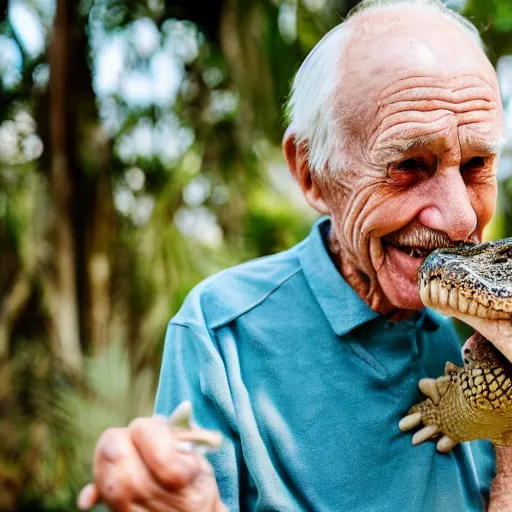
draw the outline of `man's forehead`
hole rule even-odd
[[[476,72],[486,76],[492,80],[495,74],[491,65],[481,48],[457,24],[431,9],[419,7],[395,6],[368,12],[348,22],[355,35],[351,37],[346,49],[342,69],[343,79],[354,83],[360,92],[360,86],[376,91],[391,84],[394,80],[417,74],[426,74],[451,77],[458,73]]]
[[[425,136],[410,140],[394,140],[389,142],[386,149],[399,153],[406,153],[418,149],[429,149],[444,148],[444,141],[441,133],[434,134]],[[505,141],[505,137],[484,137],[477,135],[470,137],[467,141],[471,148],[483,155],[491,155],[498,154]]]
[[[407,101],[413,109],[459,111],[463,107],[470,111],[475,108],[470,101],[486,102],[498,110],[491,127],[480,125],[466,131],[490,130],[494,132],[490,137],[481,137],[490,145],[497,145],[498,141],[493,138],[500,136],[500,98],[495,71],[482,50],[473,39],[452,21],[430,9],[421,8],[411,9],[398,7],[391,9],[371,11],[347,22],[354,34],[348,43],[340,69],[342,86],[335,100],[338,122],[353,134],[369,140],[370,146],[378,135],[375,131],[384,122],[381,116],[407,109]],[[390,108],[383,108],[388,103],[394,103]],[[422,104],[415,100],[424,100]]]
[[[421,32],[430,33],[434,41],[441,34],[429,32],[433,25],[443,31],[456,32],[475,43],[475,39],[470,37],[469,32],[454,18],[443,13],[429,5],[408,4],[404,2],[387,5],[377,6],[364,11],[346,21],[343,25],[358,32],[359,36],[367,35],[371,38],[377,38],[383,35],[388,35],[389,30],[394,34],[399,34],[409,28],[416,34]]]

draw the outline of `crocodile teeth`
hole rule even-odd
[[[439,303],[442,305],[447,305],[448,303],[448,297],[449,293],[447,288],[446,287],[441,285],[440,287],[439,296]]]
[[[478,305],[477,312],[477,316],[479,316],[481,318],[488,318],[489,316],[489,310],[483,306],[482,305]]]
[[[468,314],[475,316],[477,312],[478,307],[478,303],[474,300],[471,300],[469,304]]]
[[[452,288],[449,293],[449,294],[448,302],[451,308],[457,309],[458,303],[458,293],[456,288]]]
[[[512,311],[512,305],[511,301],[506,301],[499,299],[495,301],[493,305],[493,309],[495,309],[498,311],[503,312],[507,312],[509,316],[499,318],[510,318],[510,314]]]
[[[429,302],[430,294],[430,286],[422,281],[420,284],[420,297],[423,303],[425,304]]]
[[[459,294],[458,301],[458,307],[459,311],[463,313],[467,313],[469,307],[469,303],[468,299],[461,294]]]
[[[430,282],[430,294],[432,303],[436,304],[438,302],[439,298],[439,288],[440,284],[439,284],[438,280],[434,280]]]
[[[490,302],[488,308],[474,299],[468,299],[464,292],[456,289],[458,288],[445,286],[440,279],[431,279],[428,283],[420,282],[419,290],[421,299],[425,305],[438,305],[447,306],[453,309],[460,311],[461,313],[486,319],[511,319],[511,313],[503,310],[505,308],[502,301]],[[512,300],[510,306],[506,309],[512,309]]]

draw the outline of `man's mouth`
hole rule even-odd
[[[381,239],[383,249],[386,250],[389,248],[392,248],[400,252],[405,254],[410,257],[419,260],[423,260],[431,254],[435,250],[442,247],[446,247],[446,244],[427,244],[409,245],[398,243],[394,243],[390,241],[386,237]]]
[[[419,259],[423,259],[427,257],[431,252],[437,248],[437,247],[430,249],[420,247],[398,246],[400,245],[388,244],[384,243],[384,247],[391,246],[408,255],[414,258]]]
[[[431,254],[435,249],[450,247],[454,247],[458,244],[454,242],[444,233],[436,231],[422,229],[418,229],[414,231],[405,231],[401,230],[387,235],[382,238],[382,242],[383,248],[391,247],[415,259],[422,260]]]

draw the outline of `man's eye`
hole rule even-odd
[[[428,169],[428,164],[423,159],[415,158],[409,158],[397,163],[393,163],[388,166],[387,178],[395,185],[400,186],[411,186],[424,179],[425,173]]]
[[[402,171],[410,171],[421,170],[425,168],[424,163],[420,160],[414,158],[410,158],[401,162],[396,165],[396,169]]]
[[[461,170],[465,170],[478,169],[483,167],[486,165],[487,161],[485,157],[473,157],[467,162],[461,166]]]

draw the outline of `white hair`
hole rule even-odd
[[[307,143],[308,161],[311,171],[319,174],[340,171],[344,166],[344,157],[343,136],[334,114],[334,93],[340,88],[341,62],[346,42],[350,39],[354,32],[350,25],[343,22],[327,33],[316,45],[301,65],[293,81],[290,95],[285,110],[286,116],[297,145],[303,143]],[[485,47],[478,31],[473,24],[461,15],[445,6],[440,0],[364,0],[348,13],[347,21],[373,10],[394,7],[402,5],[430,8],[454,22],[461,29],[481,48],[485,51]]]

